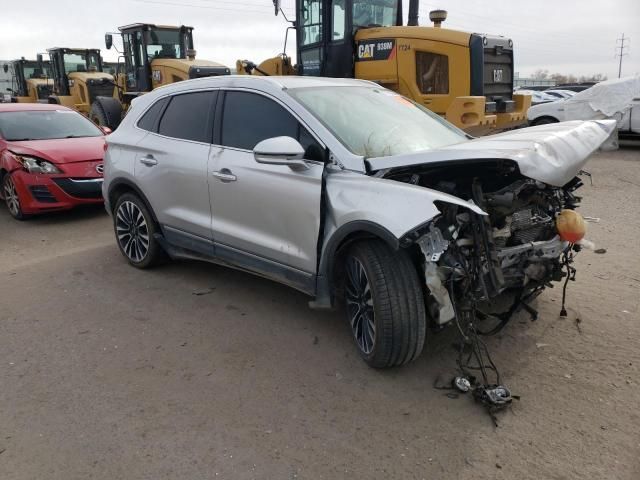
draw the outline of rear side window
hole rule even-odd
[[[159,119],[162,112],[169,99],[165,97],[159,100],[150,108],[147,111],[141,118],[138,122],[138,127],[145,130],[153,132],[157,132],[157,128]]]
[[[225,100],[221,142],[225,146],[251,150],[261,141],[270,138],[280,136],[289,136],[298,139],[298,122],[294,117],[277,103],[261,95],[243,92],[229,91],[226,95]]]
[[[175,138],[210,143],[212,131],[210,120],[213,116],[213,108],[216,92],[195,92],[193,93],[180,94],[172,97],[159,123],[158,130],[159,134]]]

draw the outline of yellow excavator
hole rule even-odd
[[[34,103],[42,101],[46,102],[53,89],[53,83],[50,77],[50,67],[49,62],[40,62],[33,60],[27,60],[23,57],[19,59],[3,64],[3,72],[11,74],[11,87],[6,90],[10,92],[11,102],[26,103]]]
[[[169,26],[140,23],[120,27],[117,35],[121,35],[123,51],[119,52],[124,61],[115,65],[116,76],[115,83],[116,89],[113,95],[98,97],[91,108],[90,118],[99,125],[115,129],[119,124],[132,99],[160,86],[184,80],[209,76],[228,75],[232,72],[228,67],[212,61],[195,59],[196,52],[193,45],[192,26]],[[113,47],[113,34],[108,32],[105,36],[106,49]]]
[[[435,10],[429,13],[433,26],[418,26],[419,0],[410,0],[407,26],[403,26],[402,0],[296,0],[296,19],[288,29],[295,29],[297,41],[297,65],[285,53],[267,60],[258,65],[246,60],[239,60],[236,66],[239,74],[269,75],[286,75],[291,74],[336,77],[347,77],[370,80],[396,91],[444,117],[456,126],[475,134],[511,128],[526,124],[526,112],[531,103],[530,95],[513,95],[513,41],[505,37],[446,29],[441,27],[446,18],[446,10]],[[280,0],[273,0],[276,13],[281,12]]]

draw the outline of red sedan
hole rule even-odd
[[[105,132],[77,112],[59,105],[10,103],[0,105],[0,198],[4,199],[12,216],[20,220],[35,214],[70,209],[79,205],[103,202],[101,191],[105,140]]]

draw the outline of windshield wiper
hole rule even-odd
[[[15,139],[10,139],[7,141],[29,141],[33,139],[30,138],[19,138]]]

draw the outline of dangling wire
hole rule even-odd
[[[563,266],[566,267],[567,271],[566,277],[563,286],[562,301],[562,305],[560,313],[560,317],[567,317],[567,311],[565,307],[567,285],[569,280],[575,281],[576,269],[570,265],[573,261],[573,243],[571,243],[563,253],[562,262]]]

